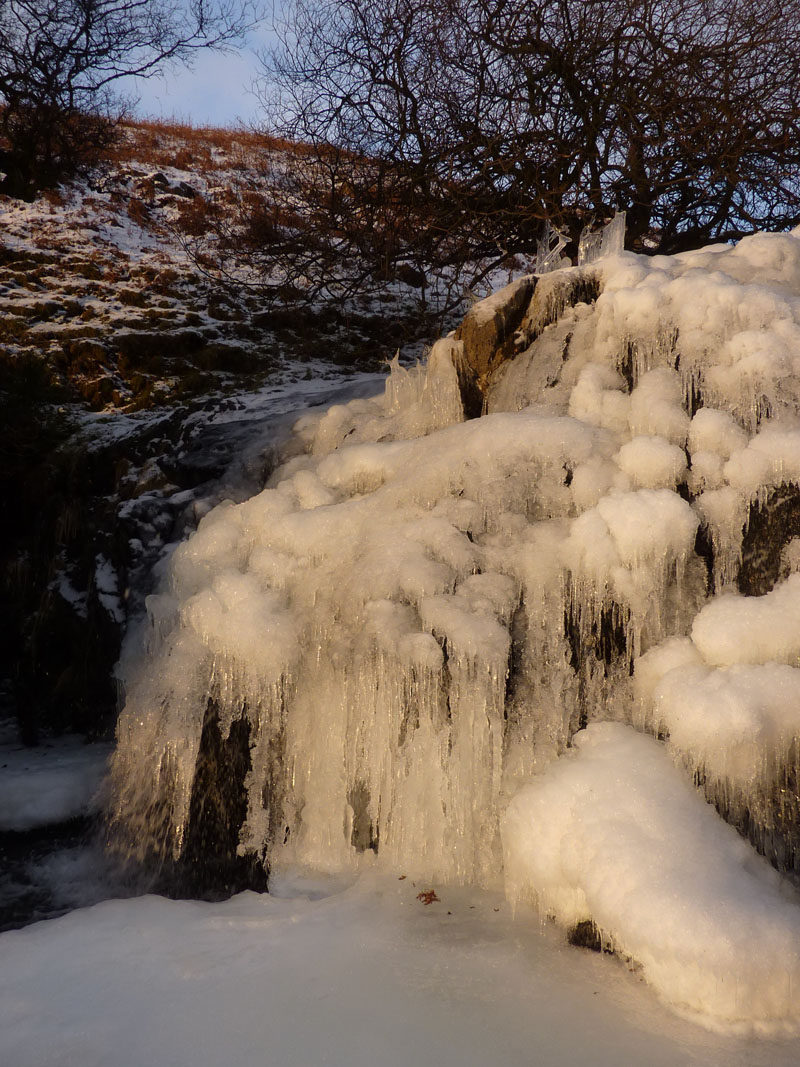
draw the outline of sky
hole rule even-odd
[[[260,106],[251,86],[259,71],[257,52],[270,44],[274,39],[271,28],[271,20],[267,19],[260,28],[251,34],[245,46],[228,53],[204,51],[198,53],[191,68],[177,66],[167,69],[162,75],[148,79],[130,78],[123,91],[139,100],[134,110],[137,117],[189,121],[195,125],[221,126],[256,123],[259,119]]]

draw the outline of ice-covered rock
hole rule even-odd
[[[484,381],[491,371],[505,342],[512,337],[519,326],[534,290],[535,279],[528,275],[510,283],[502,289],[477,302],[470,308],[456,332],[456,337],[462,342],[467,363],[478,380]]]
[[[677,1010],[726,1024],[753,1025],[796,1021],[800,1013],[800,908],[775,873],[731,828],[725,825],[672,764],[663,746],[618,723],[599,723],[576,735],[574,748],[515,796],[502,820],[507,894],[514,904],[530,900],[566,928],[591,919],[599,929],[604,944],[639,964],[647,981]]]

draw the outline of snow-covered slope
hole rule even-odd
[[[342,310],[306,307],[302,313],[267,306],[262,292],[243,277],[221,285],[210,259],[198,259],[196,246],[216,225],[230,226],[240,197],[266,193],[283,169],[304,165],[290,146],[273,145],[247,132],[142,124],[124,127],[112,158],[87,177],[44,193],[30,204],[0,196],[0,364],[12,368],[22,360],[41,362],[52,381],[77,392],[95,409],[130,410],[160,406],[218,388],[241,388],[283,369],[288,362],[324,359],[334,363],[376,363],[394,349],[366,326],[374,318],[372,306],[348,309],[348,329],[342,329]],[[213,240],[204,243],[206,258],[213,249]]]

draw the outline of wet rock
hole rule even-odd
[[[250,727],[245,719],[234,722],[224,740],[219,727],[219,711],[214,701],[209,701],[203,726],[184,842],[179,859],[162,867],[158,887],[171,896],[220,900],[247,889],[264,892],[267,888],[268,870],[261,856],[239,854],[240,829],[247,815],[247,794],[244,783],[251,766],[249,743]]]
[[[604,949],[601,936],[594,922],[590,919],[579,922],[569,931],[568,938],[569,944],[596,952],[606,951],[610,953],[609,949]]]
[[[481,389],[493,368],[503,357],[502,352],[504,343],[513,335],[519,326],[532,295],[536,281],[532,276],[526,276],[515,281],[471,307],[456,332],[456,339],[462,340],[465,364]]]
[[[740,593],[752,596],[760,596],[769,592],[780,578],[784,551],[792,540],[800,536],[800,487],[794,484],[784,484],[770,492],[763,502],[756,500],[751,504],[742,542],[742,558],[737,582]]]

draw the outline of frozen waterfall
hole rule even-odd
[[[392,367],[384,396],[302,416],[266,489],[248,501],[217,506],[173,554],[161,592],[149,598],[144,649],[125,658],[125,703],[113,765],[109,839],[119,853],[150,868],[181,863],[212,794],[232,852],[265,871],[296,867],[338,872],[371,865],[443,882],[503,886],[514,901],[532,901],[566,927],[592,920],[604,942],[642,965],[647,978],[670,1004],[732,1025],[800,1019],[800,898],[706,803],[709,799],[777,868],[800,868],[800,557],[787,511],[800,489],[800,234],[767,235],[671,257],[616,256],[515,284],[471,310],[461,331],[436,343],[421,367]],[[469,419],[477,395],[485,414]]]

